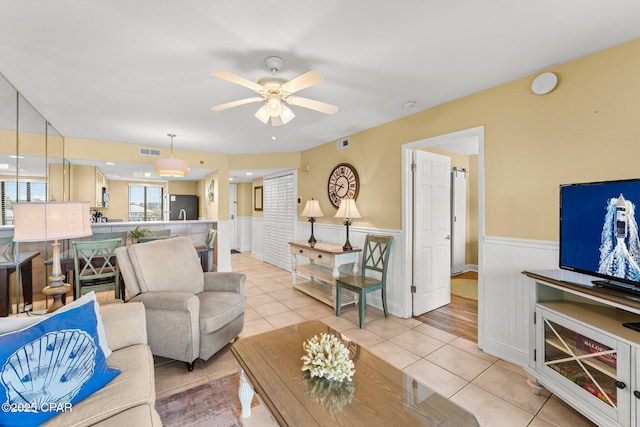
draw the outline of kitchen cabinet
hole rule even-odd
[[[638,372],[638,361],[640,357],[640,333],[623,326],[625,322],[640,322],[640,304],[637,297],[617,292],[603,292],[590,286],[590,277],[576,273],[556,270],[525,272],[531,279],[531,329],[529,363],[525,370],[536,380],[530,380],[531,387],[542,385],[597,424],[603,426],[640,426],[640,376]]]
[[[89,201],[92,208],[104,208],[103,189],[108,192],[108,181],[105,175],[95,166],[71,165],[71,180],[71,201]]]

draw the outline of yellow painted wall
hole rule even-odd
[[[236,211],[238,217],[248,217],[252,216],[253,206],[253,189],[251,183],[236,183],[236,198],[237,204]]]
[[[167,181],[166,188],[167,194],[191,195],[195,195],[202,196],[198,192],[198,181]]]
[[[325,215],[319,222],[338,223],[333,217],[335,211],[326,197],[326,181],[332,167],[341,162],[349,162],[358,169],[362,188],[357,202],[364,219],[355,221],[354,225],[368,225],[380,228],[401,229],[401,144],[483,125],[485,129],[485,231],[488,235],[557,241],[558,231],[558,185],[565,183],[638,177],[637,160],[640,156],[640,133],[637,126],[640,94],[640,39],[632,41],[549,69],[559,75],[559,86],[552,92],[543,96],[532,94],[530,87],[534,74],[487,90],[350,136],[351,147],[337,152],[334,141],[302,152],[299,191],[303,201],[312,197],[318,198]]]

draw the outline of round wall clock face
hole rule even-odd
[[[339,208],[340,202],[343,198],[357,199],[359,191],[359,178],[356,169],[351,165],[347,163],[341,163],[334,168],[331,173],[328,180],[328,196],[330,201],[334,207]]]
[[[208,199],[210,203],[213,203],[215,199],[215,191],[214,180],[212,180],[209,185],[208,190]]]

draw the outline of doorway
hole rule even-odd
[[[403,145],[402,162],[403,212],[402,216],[403,228],[403,281],[417,287],[421,285],[416,279],[414,269],[415,259],[415,225],[412,165],[413,154],[418,148],[434,147],[451,152],[470,153],[462,147],[471,145],[476,147],[473,153],[478,155],[477,167],[478,209],[477,222],[478,252],[478,344],[481,348],[483,335],[482,330],[482,268],[483,258],[481,241],[484,234],[484,127],[473,128],[422,140]],[[421,314],[415,311],[414,299],[419,290],[413,293],[407,288],[406,305],[411,308],[412,315]],[[440,280],[450,280],[450,275],[445,278]]]

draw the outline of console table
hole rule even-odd
[[[329,305],[335,309],[335,282],[338,277],[359,273],[358,256],[362,249],[354,248],[349,251],[344,251],[340,245],[317,241],[312,248],[306,240],[297,242],[289,242],[292,261],[292,275],[293,287]],[[357,303],[356,296],[348,292],[343,292],[341,306]],[[300,273],[309,276],[310,280],[297,283],[297,277]],[[309,263],[298,264],[298,257],[306,258]]]

